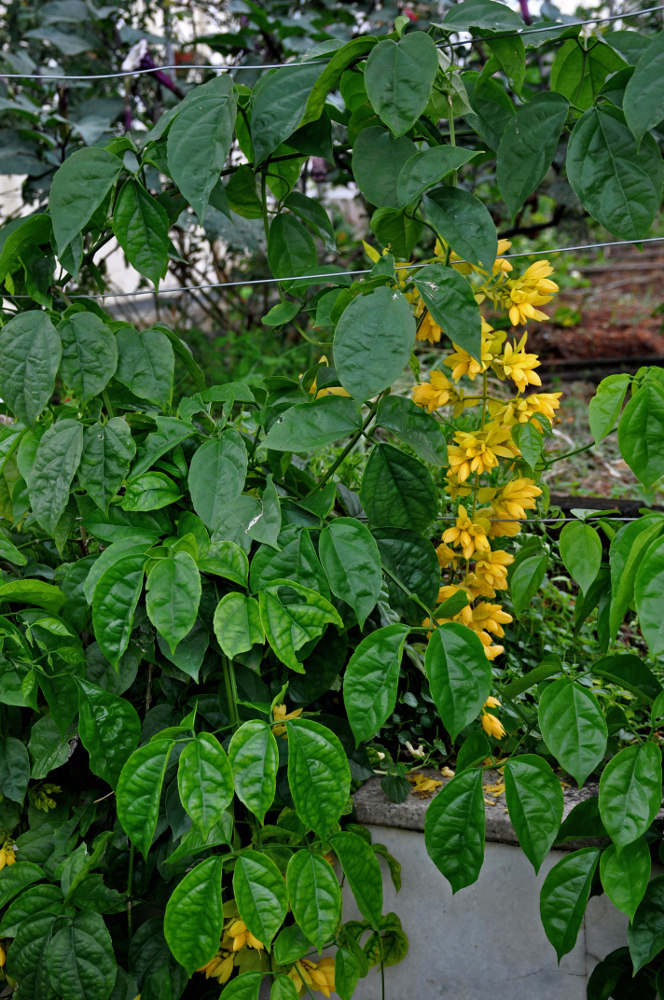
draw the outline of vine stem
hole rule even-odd
[[[127,885],[127,924],[129,941],[131,941],[133,934],[132,892],[133,886],[134,863],[135,851],[134,844],[130,842],[129,863]]]

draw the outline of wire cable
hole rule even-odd
[[[45,81],[54,80],[76,81],[118,79],[162,72],[179,72],[193,70],[211,70],[219,72],[258,71],[319,64],[319,60],[309,60],[262,64],[174,64],[99,74],[71,74],[51,72],[47,69],[32,74],[0,72],[0,79],[33,80]],[[511,32],[493,34],[486,37],[490,40],[523,36],[556,30],[619,21],[664,10],[664,4],[642,10],[566,23],[562,22],[552,22],[548,25]],[[472,45],[477,41],[482,41],[481,37],[452,43],[454,48],[460,45]],[[461,29],[451,28],[451,33],[455,33]],[[320,65],[326,65],[327,60],[320,60]]]

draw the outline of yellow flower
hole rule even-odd
[[[472,558],[475,552],[490,551],[490,546],[487,536],[488,522],[481,522],[477,520],[471,521],[464,506],[460,505],[458,512],[455,526],[449,528],[443,533],[442,540],[445,544],[456,545],[461,548],[464,558],[468,559]]]
[[[480,590],[481,596],[493,597],[495,590],[507,589],[507,568],[514,560],[514,556],[503,550],[493,550],[477,559],[474,566],[474,573],[482,588],[492,592],[484,593]]]
[[[436,552],[441,568],[445,569],[451,567],[456,568],[458,560],[458,556],[451,547],[443,543],[442,543],[436,548]]]
[[[486,370],[486,364],[478,361],[474,358],[464,349],[453,343],[455,352],[446,357],[443,362],[446,366],[452,369],[452,378],[456,383],[465,375],[472,381],[479,374]]]
[[[232,973],[234,965],[233,955],[226,952],[218,951],[218,953],[204,966],[195,971],[205,973],[205,979],[216,978],[221,986],[227,982]]]
[[[519,453],[511,437],[510,428],[493,421],[475,433],[458,431],[454,436],[457,445],[448,445],[448,458],[451,472],[461,484],[465,482],[471,474],[489,472],[499,464],[499,458],[515,458]]]
[[[545,304],[551,300],[552,294],[558,291],[558,284],[548,279],[553,270],[547,261],[541,260],[529,266],[520,278],[508,280],[507,287],[509,294],[509,314],[510,320],[513,325],[525,324],[529,319],[545,320],[549,317],[535,307]]]
[[[434,320],[421,297],[416,293],[416,302],[415,317],[419,320],[416,335],[416,340],[421,341],[428,341],[433,344],[440,342],[443,333],[442,329]]]
[[[504,239],[498,240],[497,252],[497,256],[492,269],[494,275],[501,273],[510,273],[513,269],[512,265],[509,261],[502,259],[502,255],[506,253],[511,247],[511,241]]]
[[[234,919],[227,931],[228,936],[232,939],[232,951],[236,952],[245,946],[259,950],[263,950],[264,946],[247,928],[243,921],[239,919]]]
[[[418,383],[412,390],[413,401],[419,406],[426,409],[431,413],[437,408],[448,404],[451,399],[456,399],[456,394],[452,385],[443,373],[439,371],[432,371],[430,375],[430,383]]]
[[[4,948],[0,944],[0,968],[1,968],[5,965],[6,959],[6,953]]]
[[[301,708],[288,712],[284,704],[274,706],[272,713],[274,722],[281,723],[273,726],[273,733],[277,736],[286,736],[286,727],[283,723],[289,720],[299,717],[302,713],[303,709]]]
[[[318,399],[328,395],[335,395],[349,397],[350,394],[341,386],[329,387],[318,389],[317,386],[317,378],[315,378],[308,392]],[[320,359],[319,363],[328,366],[328,359],[324,354]]]
[[[324,957],[317,964],[304,958],[297,961],[287,973],[298,989],[298,994],[302,991],[304,984],[319,991],[329,998],[335,987],[335,961],[333,957]]]
[[[490,604],[485,602],[481,602],[472,609],[472,622],[471,627],[478,632],[484,630],[500,637],[504,636],[503,624],[508,624],[512,622],[512,616],[508,613],[503,611],[499,604]]]
[[[483,710],[481,717],[481,723],[484,730],[489,737],[500,740],[504,736],[506,732],[499,719],[494,715]]]
[[[536,508],[536,499],[542,492],[540,488],[536,486],[533,480],[525,478],[516,478],[507,482],[497,493],[492,503],[494,510],[498,507],[506,513],[495,515],[513,518],[522,519],[526,517],[526,510]]]
[[[436,789],[442,785],[441,781],[426,776],[419,772],[413,772],[407,776],[408,780],[413,786],[412,791],[414,795],[424,798],[428,798]]]
[[[6,866],[12,865],[16,862],[15,849],[10,840],[6,840],[0,848],[0,871]]]
[[[540,414],[553,423],[555,416],[555,410],[559,407],[561,392],[556,393],[549,393],[531,394],[525,397],[517,397],[504,404],[493,401],[489,402],[489,409],[493,417],[500,422],[506,424],[525,423],[531,420],[536,414]],[[538,430],[542,431],[542,424],[538,421],[533,421],[534,425]]]
[[[493,696],[489,696],[485,702],[483,708],[492,708],[501,707],[501,703],[498,699]]]
[[[509,378],[515,383],[519,392],[524,392],[529,384],[536,385],[541,385],[541,379],[534,369],[541,364],[536,354],[524,352],[527,334],[524,333],[520,341],[515,345],[509,342],[505,344],[502,357],[496,358],[493,362],[493,367],[499,378]]]

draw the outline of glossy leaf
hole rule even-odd
[[[287,872],[287,888],[293,915],[299,927],[319,951],[334,937],[341,915],[341,892],[335,873],[329,864],[322,856],[301,849],[289,861]]]
[[[77,474],[80,484],[100,510],[104,512],[108,511],[109,503],[117,494],[127,474],[136,449],[129,426],[123,417],[114,417],[103,423],[97,423],[85,428],[83,435],[83,448]]]
[[[604,716],[594,696],[583,686],[564,678],[547,686],[541,696],[539,708],[539,725],[546,744],[561,766],[573,776],[580,787],[604,756],[607,738],[607,729]]]
[[[148,533],[144,534],[136,534],[132,532],[128,537],[121,538],[106,547],[91,564],[83,585],[83,592],[88,603],[91,604],[96,586],[104,572],[118,560],[126,555],[143,554],[145,555],[156,540],[156,535]]]
[[[288,975],[281,974],[274,977],[270,992],[270,1000],[298,1000],[299,994],[296,985]]]
[[[423,531],[429,526],[436,516],[438,505],[436,490],[430,473],[422,463],[389,444],[379,444],[373,448],[364,471],[360,492],[360,499],[372,525],[382,527],[390,526]]]
[[[186,551],[177,551],[167,558],[157,561],[152,568],[147,578],[146,591],[146,609],[151,622],[173,651],[181,640],[190,632],[196,621],[201,595],[201,584],[199,570],[192,556]]]
[[[251,97],[251,137],[255,162],[259,164],[274,152],[302,123],[312,89],[324,68],[320,63],[305,64],[264,72],[253,89]]]
[[[546,761],[532,753],[510,758],[505,767],[506,802],[510,818],[515,828],[522,849],[537,872],[556,838],[563,815],[563,792],[559,781]]]
[[[634,589],[636,576],[642,560],[651,547],[655,550],[655,541],[664,530],[664,518],[647,516],[623,525],[611,540],[609,555],[611,578],[611,604],[609,620],[609,631],[612,638],[616,636],[619,628],[634,599]]]
[[[119,355],[115,378],[137,396],[158,404],[167,405],[171,397],[174,369],[174,353],[169,339],[164,333],[156,329],[138,331],[131,329],[120,329],[116,335]]]
[[[514,117],[504,132],[498,149],[497,162],[497,181],[501,194],[510,213],[514,217],[526,200],[539,186],[550,167],[558,145],[560,134],[566,119],[569,105],[567,99],[559,94],[545,91],[536,94],[525,104],[518,108]]]
[[[381,400],[376,415],[376,423],[395,434],[400,441],[413,449],[421,460],[434,465],[444,465],[447,461],[447,447],[440,423],[434,416],[416,405],[405,397],[391,395]]]
[[[69,500],[70,489],[81,458],[83,447],[83,427],[79,421],[72,419],[64,419],[56,423],[45,432],[39,443],[30,475],[28,486],[31,504],[35,516],[42,527],[51,534],[55,532],[58,522]]]
[[[405,207],[419,200],[425,191],[437,184],[445,177],[478,155],[476,151],[456,146],[436,146],[431,148],[420,150],[412,154],[399,171],[397,181],[397,207]],[[363,130],[355,145],[356,149],[360,139],[369,130]]]
[[[363,421],[356,403],[351,399],[334,395],[329,395],[308,403],[297,404],[280,415],[270,429],[264,442],[266,447],[278,451],[307,452],[323,447],[360,430]]]
[[[447,243],[461,257],[475,264],[479,264],[491,273],[497,250],[497,238],[495,226],[487,208],[475,196],[460,188],[438,187],[424,194],[424,207],[427,217],[440,238]]]
[[[311,540],[311,533],[306,530],[298,530],[292,540],[287,542],[278,552],[264,545],[260,548],[252,559],[250,578],[251,589],[255,592],[266,588],[268,584],[278,579],[286,578],[318,592],[325,597],[329,597],[328,582]]]
[[[649,882],[642,901],[639,905],[628,929],[628,944],[635,974],[664,950],[664,876],[658,876]]]
[[[403,528],[382,528],[371,530],[379,547],[384,568],[389,571],[386,576],[390,605],[398,611],[406,621],[421,625],[422,613],[421,604],[415,602],[415,597],[427,607],[435,606],[440,584],[440,565],[433,544],[426,538],[414,531]]]
[[[622,112],[605,104],[600,107],[589,108],[577,122],[569,139],[566,165],[569,181],[584,207],[592,216],[619,239],[635,240],[646,235],[658,209],[661,198],[664,167],[654,140],[646,135],[638,153],[634,137],[625,123]]]
[[[227,74],[221,74],[209,81],[196,87],[182,106],[168,132],[167,145],[167,160],[170,173],[181,192],[197,214],[199,221],[203,223],[211,193],[217,182],[231,147],[236,109],[233,94],[233,82]]]
[[[4,796],[8,799],[22,804],[26,793],[30,776],[30,763],[27,750],[24,743],[12,736],[6,735],[0,743],[0,784]]]
[[[643,835],[653,822],[661,805],[662,793],[662,764],[661,749],[654,743],[649,742],[636,746],[628,746],[619,751],[604,768],[599,785],[599,808],[602,822],[622,858],[622,849]]]
[[[164,934],[169,947],[176,960],[184,967],[189,975],[212,959],[218,949],[222,931],[223,917],[221,890],[222,860],[218,857],[210,857],[203,861],[185,875],[169,898],[164,915]]]
[[[237,859],[233,877],[233,894],[239,910],[241,918],[249,930],[268,950],[275,935],[280,928],[288,911],[288,895],[282,874],[271,859],[267,855],[251,850],[244,850]]]
[[[612,431],[617,422],[627,390],[630,384],[630,376],[625,374],[614,374],[608,376],[601,381],[594,396],[589,402],[589,422],[596,446]]]
[[[543,884],[540,897],[540,909],[543,926],[548,939],[555,949],[559,960],[573,949],[583,920],[594,874],[599,859],[600,851],[594,848],[586,848],[564,856],[548,873]]]
[[[409,632],[408,625],[393,624],[371,633],[362,640],[355,650],[346,668],[343,687],[344,704],[357,744],[374,736],[393,712],[395,706],[400,667],[404,645]]]
[[[664,650],[664,593],[662,589],[664,578],[664,539],[655,538],[640,559],[634,580],[634,597],[641,630],[652,654],[656,654]]]
[[[116,979],[117,967],[111,938],[101,914],[83,911],[76,914],[68,925],[57,930],[50,942],[46,954],[46,963],[50,980],[55,990],[67,1000],[108,1000]]]
[[[330,836],[329,841],[340,862],[359,911],[375,930],[379,929],[381,921],[383,897],[381,868],[378,860],[370,844],[352,832],[341,832]]]
[[[454,742],[461,730],[478,716],[489,695],[491,687],[491,667],[478,636],[465,626],[455,623],[441,625],[432,634],[425,653],[425,668],[433,699],[443,724]]]
[[[158,429],[150,433],[142,443],[137,452],[136,459],[131,471],[132,478],[136,478],[149,470],[158,460],[196,432],[195,427],[184,421],[174,417],[156,415],[154,419]]]
[[[604,82],[610,74],[614,74],[626,66],[625,60],[610,46],[597,39],[595,43],[587,46],[582,46],[576,38],[568,38],[558,49],[551,68],[551,90],[565,96],[575,108],[584,111],[596,103]]]
[[[257,971],[248,971],[242,973],[225,986],[221,995],[220,1000],[252,1000],[258,1000],[263,974]]]
[[[226,594],[216,607],[213,621],[215,634],[224,653],[233,660],[240,653],[249,651],[255,643],[264,643],[265,636],[259,612],[258,602],[253,598],[237,592]]]
[[[35,924],[44,915],[56,915],[61,912],[63,905],[63,895],[59,886],[46,883],[30,887],[9,905],[4,912],[0,924],[0,932],[3,937],[14,938],[23,932],[28,933],[32,931]]]
[[[116,371],[118,359],[118,352],[115,337],[104,323],[95,314],[81,312],[71,314],[68,318],[60,322],[57,329],[62,343],[61,373],[66,385],[84,402],[90,400],[104,389]]]
[[[55,328],[44,311],[28,311],[12,318],[0,329],[0,350],[3,361],[0,371],[0,394],[18,419],[28,425],[34,425],[49,401],[54,390],[56,376],[62,352],[62,345]]]
[[[651,875],[651,863],[650,852],[647,841],[642,837],[626,845],[619,853],[613,843],[603,850],[600,861],[600,873],[603,889],[613,904],[632,920],[636,911],[644,896]]]
[[[415,285],[432,317],[450,340],[479,360],[480,348],[481,315],[471,286],[465,278],[452,268],[437,264],[431,264],[416,272]]]
[[[400,375],[408,362],[415,338],[415,321],[410,307],[402,294],[387,287],[380,287],[369,294],[358,296],[345,309],[337,325],[334,338],[334,360],[343,387],[360,403],[383,391]]]
[[[664,117],[664,89],[662,83],[664,68],[664,37],[661,32],[654,35],[649,45],[640,56],[625,90],[623,108],[627,123],[638,144],[645,133],[658,124]]]
[[[140,184],[135,179],[130,179],[123,185],[117,200],[113,216],[113,228],[115,235],[129,262],[138,272],[153,282],[156,287],[167,271],[169,252],[169,221],[167,213],[160,203]]]
[[[472,770],[458,774],[444,786],[428,806],[425,818],[425,845],[430,858],[450,883],[453,893],[477,880],[484,857],[485,825],[484,804],[481,771]]]
[[[276,779],[279,757],[276,740],[270,727],[260,720],[248,720],[233,735],[228,750],[228,754],[232,769],[236,795],[259,820],[262,824],[267,811],[273,803],[276,790]]]
[[[311,943],[296,924],[289,924],[281,930],[274,942],[273,955],[275,962],[279,965],[291,965],[311,950]]]
[[[364,80],[371,105],[396,136],[403,135],[415,123],[426,107],[438,68],[438,59],[435,45],[432,38],[423,32],[414,32],[402,36],[397,43],[390,38],[382,41],[372,49],[366,64]]]
[[[76,151],[64,161],[53,177],[49,195],[49,205],[58,254],[62,255],[75,236],[81,232],[115,183],[122,169],[122,159],[99,147],[90,147]]]
[[[3,910],[12,899],[28,886],[45,878],[46,872],[39,866],[26,860],[4,868],[0,874],[0,906]]]
[[[160,509],[178,501],[183,496],[173,479],[163,473],[151,471],[127,482],[125,491],[120,503],[122,509],[128,511],[142,511],[146,512]]]
[[[356,614],[361,629],[366,619],[374,608],[380,595],[382,584],[382,575],[380,554],[376,543],[366,526],[352,518],[337,518],[322,530],[319,541],[319,555],[333,594],[348,604]]]
[[[230,541],[220,541],[212,544],[204,556],[199,556],[198,564],[200,571],[228,579],[242,587],[246,587],[249,570],[248,558],[239,545]]]
[[[118,818],[125,832],[146,858],[156,829],[162,785],[169,758],[175,744],[173,740],[157,740],[141,747],[134,752],[125,764],[119,777],[116,794]]]
[[[291,669],[304,674],[304,669],[296,654],[305,644],[321,635],[328,623],[343,627],[342,620],[331,603],[314,591],[288,580],[278,580],[269,584],[265,591],[259,594],[260,619],[268,641],[276,656]]]
[[[206,837],[215,824],[221,822],[224,814],[233,797],[233,777],[228,757],[214,735],[207,733],[201,733],[186,745],[180,756],[178,767],[178,789],[182,806]]]
[[[592,525],[577,520],[564,525],[560,533],[559,539],[560,553],[564,564],[571,577],[585,594],[596,577],[602,560],[602,544],[598,533]]]
[[[371,127],[361,130],[353,146],[352,161],[353,175],[360,190],[369,203],[374,205],[395,208],[401,207],[397,189],[397,178],[416,153],[417,148],[412,141],[404,136],[396,138],[388,132],[378,127]]]
[[[31,604],[49,611],[56,613],[60,610],[66,599],[64,593],[58,587],[36,579],[16,579],[0,585],[0,602],[7,601]]]
[[[211,438],[199,447],[190,462],[188,483],[194,509],[206,526],[213,532],[221,517],[225,507],[242,493],[247,469],[247,458],[245,444],[236,430],[228,429],[218,438]]]
[[[115,789],[122,768],[131,754],[137,747],[141,733],[141,724],[137,712],[130,702],[81,678],[77,678],[78,691],[79,733],[81,742],[90,755],[90,769]]]
[[[339,819],[346,805],[350,789],[350,771],[347,756],[337,736],[327,728],[312,720],[294,719],[286,723],[288,735],[289,754],[288,759],[288,781],[295,808],[301,820],[323,839]]]
[[[143,577],[145,558],[144,553],[130,548],[127,553],[122,556],[104,571],[95,587],[92,603],[92,613],[95,635],[98,645],[111,664],[116,666],[120,658],[127,648],[133,627],[134,612],[143,588]]]
[[[664,458],[661,447],[662,434],[664,434],[664,387],[655,381],[650,381],[639,388],[632,396],[621,416],[618,428],[618,442],[622,456],[634,473],[646,487],[650,488],[659,477],[664,474]]]
[[[268,241],[268,261],[272,274],[276,277],[284,278],[310,273],[317,267],[317,255],[315,243],[309,231],[298,219],[286,212],[281,212],[273,220],[270,226]]]

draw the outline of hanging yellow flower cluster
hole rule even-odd
[[[495,539],[517,535],[528,510],[532,510],[541,491],[534,481],[515,473],[515,464],[521,455],[512,430],[518,425],[530,422],[541,433],[540,417],[553,421],[561,393],[537,393],[525,395],[529,388],[541,386],[538,356],[526,350],[527,333],[512,340],[505,331],[498,331],[482,318],[480,361],[454,343],[454,351],[443,358],[443,371],[435,371],[411,390],[415,404],[435,414],[443,407],[452,407],[456,416],[473,406],[479,410],[476,429],[456,431],[448,445],[447,493],[458,503],[454,524],[444,531],[437,552],[441,567],[449,572],[449,582],[439,589],[439,607],[462,591],[469,603],[451,617],[436,615],[436,622],[457,621],[476,631],[491,661],[504,650],[495,640],[504,636],[504,626],[513,619],[493,598],[508,587],[508,568],[515,558],[506,550],[491,547]],[[437,243],[436,254],[465,275],[479,275],[481,283],[474,292],[477,304],[490,303],[495,311],[506,311],[513,326],[548,317],[538,308],[548,302],[559,287],[549,277],[553,270],[546,260],[532,265],[519,277],[513,277],[511,263],[501,257],[511,244],[500,240],[497,257],[491,273],[457,259]],[[418,339],[439,343],[443,332],[430,317],[417,293],[413,293],[416,316],[420,316]],[[481,722],[488,735],[499,739],[505,733],[499,719],[483,710]],[[514,385],[515,395],[507,399],[495,381]],[[459,387],[460,379],[480,383],[477,390]],[[495,699],[489,699],[485,708],[499,706]]]
[[[237,908],[233,902],[224,905],[224,915],[230,914],[224,922],[222,938],[216,954],[206,965],[195,971],[205,974],[206,979],[216,978],[221,986],[225,984],[230,978],[236,965],[241,967],[245,949],[254,949],[259,952],[264,951],[264,945],[247,928],[243,921],[237,915]]]

